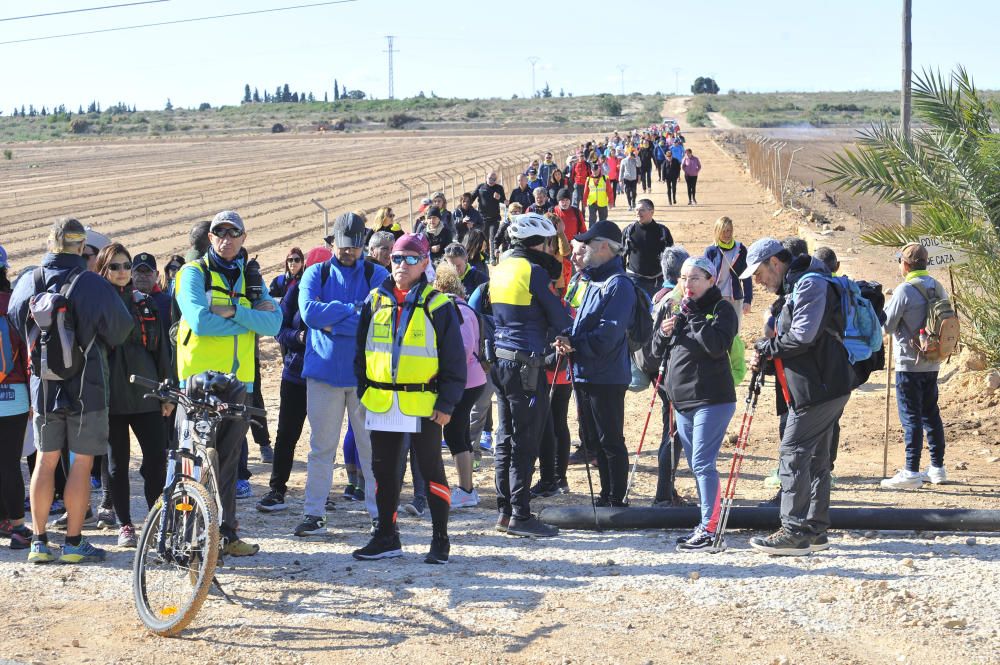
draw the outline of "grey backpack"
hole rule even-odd
[[[53,291],[46,288],[44,269],[40,267],[33,270],[34,293],[29,302],[29,316],[26,337],[31,359],[31,371],[41,379],[49,381],[62,381],[78,375],[83,369],[86,354],[92,344],[93,340],[84,348],[80,345],[76,332],[75,318],[70,297],[79,278],[83,273],[84,269],[76,269],[70,272],[62,286]]]

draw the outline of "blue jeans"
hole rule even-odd
[[[896,372],[895,378],[897,394],[897,403],[899,418],[904,431],[906,470],[915,472],[920,470],[920,461],[923,443],[923,433],[927,432],[927,439],[932,465],[938,467],[944,466],[945,441],[943,425],[938,406],[938,372],[934,372]]]
[[[698,407],[684,411],[675,408],[675,419],[678,435],[681,441],[689,466],[694,474],[699,496],[701,512],[700,526],[714,534],[718,520],[720,503],[720,485],[716,462],[727,427],[735,412],[736,404],[734,402]]]

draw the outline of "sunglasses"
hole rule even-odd
[[[300,257],[294,256],[293,257],[289,257],[287,260],[288,263],[300,263],[304,260]]]
[[[108,266],[109,270],[114,271],[128,271],[132,269],[132,263],[127,261],[128,262],[118,263],[117,262],[109,263]]]
[[[405,262],[408,266],[415,266],[421,261],[423,257],[408,255],[392,255],[390,258],[392,263],[399,266]]]
[[[226,227],[210,232],[217,237],[222,238],[228,237],[233,239],[241,237],[244,233],[242,230],[234,227]]]

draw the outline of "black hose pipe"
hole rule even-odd
[[[830,513],[831,528],[843,530],[900,530],[1000,532],[1000,510],[863,508],[831,508]],[[672,529],[692,529],[700,520],[700,510],[696,507],[661,508],[645,507],[613,508],[597,508],[598,522],[602,530]],[[548,507],[542,510],[538,518],[545,523],[562,528],[591,530],[595,528],[593,509],[589,506]],[[733,507],[727,527],[737,529],[772,530],[780,527],[778,508]]]

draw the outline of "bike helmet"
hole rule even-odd
[[[535,213],[528,213],[515,216],[508,230],[509,237],[515,241],[533,237],[549,238],[556,235],[557,231],[551,222],[542,215]]]

